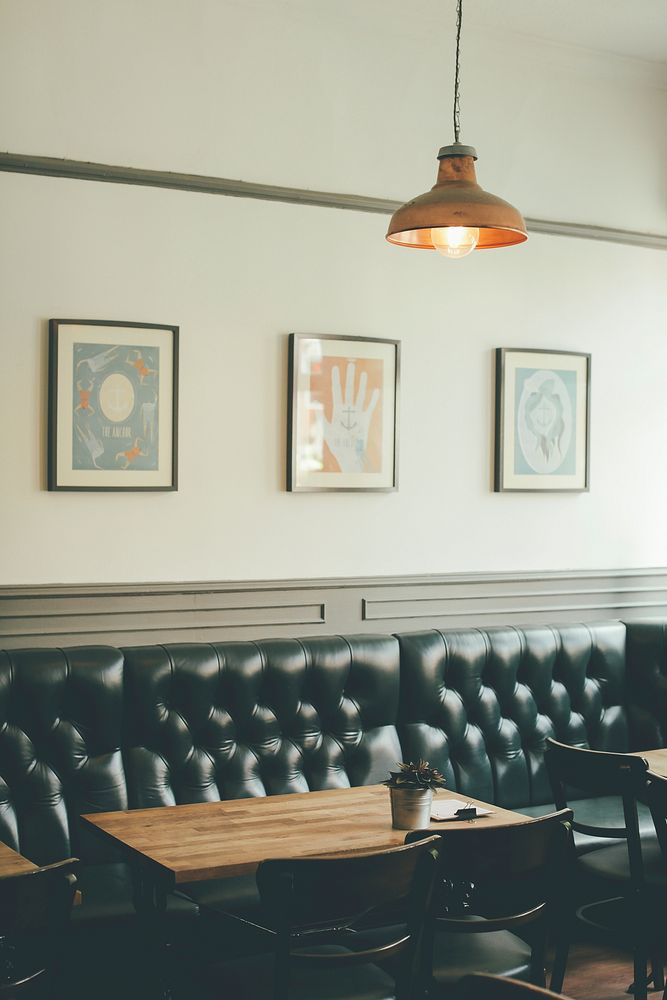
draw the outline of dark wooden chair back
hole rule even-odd
[[[580,859],[579,871],[584,879],[591,877],[600,897],[600,890],[606,882],[615,897],[621,895],[625,898],[623,929],[626,937],[633,945],[634,980],[630,990],[640,1000],[647,997],[647,987],[651,982],[660,990],[664,984],[662,959],[652,928],[659,919],[660,895],[656,893],[655,881],[650,865],[647,873],[638,816],[638,802],[646,802],[649,785],[648,762],[639,756],[574,748],[548,738],[545,759],[557,807],[565,804],[572,789],[590,796],[616,796],[622,804],[624,826],[583,823],[577,819],[577,799],[572,800],[575,815],[573,830],[589,836],[625,841],[625,851],[592,852],[590,859],[601,858],[603,863],[597,870],[586,855]],[[596,919],[597,902],[592,902],[579,910],[580,918],[594,928],[610,931],[606,921]],[[647,959],[651,957],[651,971],[647,976]],[[606,854],[608,867],[603,867]]]
[[[370,963],[401,955],[400,974],[397,983],[397,996],[412,996],[410,983],[416,983],[422,931],[437,870],[439,838],[432,836],[417,843],[380,852],[340,856],[288,859],[271,859],[261,863],[257,871],[257,883],[263,907],[276,933],[276,964],[275,997],[288,997],[291,963],[302,961],[324,965]],[[354,943],[355,927],[362,919],[381,918],[383,911],[390,909],[394,920],[396,903],[400,905],[402,922],[393,932],[366,946],[349,948]],[[330,949],[332,944],[344,945],[338,951]]]
[[[444,929],[484,932],[499,929],[510,929],[543,917],[557,891],[562,887],[567,868],[573,860],[571,833],[572,810],[564,810],[522,823],[498,827],[471,826],[467,829],[448,829],[443,824],[439,871],[439,885],[434,896],[435,916]],[[407,838],[410,843],[432,831],[413,831]],[[484,921],[470,921],[466,918],[473,914],[484,917]]]
[[[628,754],[612,753],[572,747],[548,738],[545,761],[557,809],[565,808],[568,803],[568,792],[573,789],[591,796],[600,795],[618,796],[622,800],[625,825],[620,827],[586,824],[576,821],[576,799],[572,802],[574,814],[573,830],[587,835],[613,839],[627,839],[632,846],[632,854],[636,854],[640,836],[637,809],[637,799],[641,798],[648,781],[648,764],[644,759]]]
[[[476,973],[462,978],[452,992],[451,1000],[563,1000],[562,994],[524,982],[509,978],[480,973]]]
[[[55,957],[62,942],[61,935],[67,925],[76,887],[75,867],[79,862],[75,859],[68,859],[54,864],[0,879],[0,996],[11,995],[33,986],[35,979],[42,978]]]
[[[564,809],[552,814],[518,824],[499,827],[472,826],[467,829],[442,829],[438,883],[432,897],[432,918],[426,926],[424,941],[427,968],[432,968],[435,938],[438,933],[482,934],[502,930],[526,934],[531,946],[530,980],[543,984],[547,935],[552,932],[556,950],[551,984],[562,985],[568,950],[568,910],[570,906],[570,876],[575,860],[571,828],[572,810]],[[430,831],[415,831],[408,835],[409,842]]]

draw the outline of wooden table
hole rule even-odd
[[[667,749],[654,749],[656,750],[638,751],[632,754],[642,758],[648,762],[650,770],[654,773],[663,777],[667,777]]]
[[[163,1000],[171,997],[167,930],[165,921],[167,893],[183,883],[252,873],[268,857],[301,857],[326,854],[342,854],[384,849],[403,844],[408,831],[392,829],[388,788],[380,785],[313,792],[84,815],[81,822],[89,829],[112,843],[130,861],[133,875],[135,907],[143,925],[148,953],[152,958],[154,984],[150,993]],[[494,826],[527,822],[529,817],[470,799],[473,804],[493,809],[492,815],[474,820],[481,825]],[[433,830],[468,827],[466,820],[430,824]],[[462,794],[443,790],[437,796],[462,799]]]
[[[260,862],[270,857],[299,857],[386,849],[404,843],[406,831],[392,829],[388,788],[380,785],[127,811],[91,814],[81,817],[86,826],[114,843],[154,883],[158,883],[167,891],[182,883],[239,875],[255,871]],[[493,809],[492,815],[479,818],[476,823],[492,826],[526,822],[526,816],[470,799],[474,804]],[[467,827],[465,820],[430,824],[433,830]],[[462,798],[460,793],[442,790],[437,797]]]
[[[39,867],[0,841],[0,878],[27,873],[35,870]]]

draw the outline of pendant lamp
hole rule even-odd
[[[442,147],[438,154],[439,167],[436,183],[430,191],[415,198],[399,208],[391,218],[386,238],[390,242],[400,246],[436,250],[447,258],[456,259],[466,256],[474,250],[508,246],[524,242],[527,238],[526,226],[520,212],[506,201],[483,190],[477,182],[475,171],[476,149],[460,143],[460,111],[459,100],[460,44],[462,17],[462,0],[457,0],[456,60],[453,111],[454,143]]]

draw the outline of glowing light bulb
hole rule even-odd
[[[479,238],[479,229],[468,227],[442,227],[431,229],[431,239],[437,251],[442,255],[451,259],[458,259],[466,256],[476,248]]]

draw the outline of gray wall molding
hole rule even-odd
[[[400,206],[400,202],[374,197],[254,183],[212,176],[162,171],[58,158],[0,152],[0,171],[102,182],[134,185],[281,202],[371,213],[390,215]],[[583,224],[531,218],[526,217],[528,232],[617,243],[654,249],[667,250],[667,234],[657,234]]]
[[[94,644],[131,644],[248,639],[342,633],[408,631],[436,627],[593,621],[612,618],[667,617],[667,568],[658,568],[529,573],[489,573],[306,580],[20,586],[0,586],[0,648]]]

